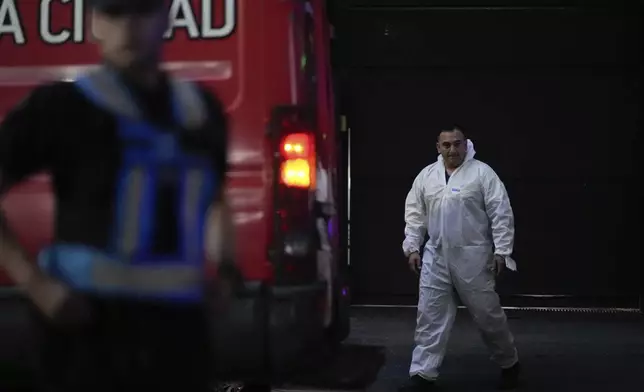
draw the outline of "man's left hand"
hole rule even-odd
[[[505,269],[506,267],[505,257],[504,257],[500,255],[494,255],[494,260],[493,271],[497,277],[500,276]]]
[[[211,284],[212,294],[218,307],[229,305],[234,298],[240,293],[244,286],[243,276],[234,263],[229,261],[223,263],[218,266],[218,270],[216,278]]]

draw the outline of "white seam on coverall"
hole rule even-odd
[[[468,153],[462,165],[446,180],[444,164],[441,157],[434,163],[424,168],[416,178],[406,198],[405,211],[405,238],[402,249],[406,255],[419,250],[427,230],[429,239],[424,248],[419,288],[419,298],[415,338],[416,346],[413,353],[410,374],[429,379],[436,378],[446,350],[448,338],[457,310],[453,292],[455,288],[477,325],[494,361],[504,368],[512,367],[518,359],[513,337],[509,330],[506,317],[495,289],[495,277],[491,270],[494,253],[504,256],[509,269],[517,268],[511,257],[514,238],[513,215],[508,196],[502,183],[494,171],[487,165],[473,158],[475,152],[472,143],[468,139]]]
[[[317,262],[318,278],[326,284],[326,304],[324,314],[324,323],[325,327],[330,326],[333,320],[333,292],[334,264],[332,249],[327,232],[328,228],[326,221],[323,217],[317,217],[316,224],[320,241],[320,248],[317,252]],[[326,169],[318,162],[317,167],[316,178],[315,201],[321,204],[321,208],[325,215],[331,215],[334,209],[332,193],[332,189],[329,185],[329,175]]]

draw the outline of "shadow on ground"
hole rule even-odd
[[[510,324],[515,336],[524,370],[522,391],[548,392],[563,391],[598,391],[644,392],[644,317],[632,314],[554,313],[510,312]],[[376,383],[369,388],[368,392],[394,392],[399,384],[406,379],[413,342],[415,310],[411,308],[354,308],[352,319],[352,333],[349,339],[351,343],[386,347],[386,365],[381,369]],[[441,381],[444,390],[482,392],[494,390],[498,370],[488,359],[488,355],[476,329],[465,311],[460,311],[451,338],[447,356],[442,370]],[[18,301],[0,299],[0,390],[15,390],[10,380],[24,379],[31,364],[34,349],[25,306]]]

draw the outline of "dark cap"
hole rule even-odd
[[[97,11],[116,16],[120,15],[137,14],[144,14],[153,12],[162,9],[168,0],[89,0],[88,2],[90,6]]]

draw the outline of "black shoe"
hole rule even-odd
[[[399,392],[416,392],[433,391],[436,389],[436,385],[434,381],[427,380],[417,375],[411,377],[407,383],[398,389]]]
[[[501,375],[500,381],[498,387],[499,390],[509,390],[516,389],[519,384],[519,378],[521,367],[519,363],[516,363],[515,365],[509,368],[502,370]]]

